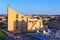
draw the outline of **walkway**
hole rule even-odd
[[[48,40],[48,38],[39,33],[28,33],[28,34],[33,36],[34,37],[39,38],[37,39]]]

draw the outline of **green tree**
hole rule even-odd
[[[5,32],[0,29],[0,40],[5,40],[5,37],[8,36]]]
[[[0,18],[0,21],[2,21],[2,18]]]
[[[6,25],[2,22],[0,22],[0,28],[3,28],[3,25]]]

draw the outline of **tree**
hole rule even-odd
[[[2,18],[0,18],[0,21],[2,21]]]
[[[0,22],[0,25],[6,25],[2,22]]]
[[[4,32],[5,31],[0,30],[0,40],[5,40],[5,37],[9,35]]]
[[[3,25],[6,25],[2,22],[0,22],[0,27],[1,29]]]

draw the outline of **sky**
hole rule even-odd
[[[41,14],[54,15],[58,15],[56,14],[60,15],[60,0],[0,0],[0,14],[7,14],[7,12],[8,4],[9,4],[11,8],[23,14]]]

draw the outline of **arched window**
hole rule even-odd
[[[16,18],[18,18],[18,14],[17,13]]]
[[[16,20],[16,29],[18,29],[18,20]]]
[[[16,26],[16,29],[18,29],[18,26]]]
[[[18,23],[18,20],[16,20],[16,23]]]
[[[2,18],[0,18],[0,21],[2,21]]]

